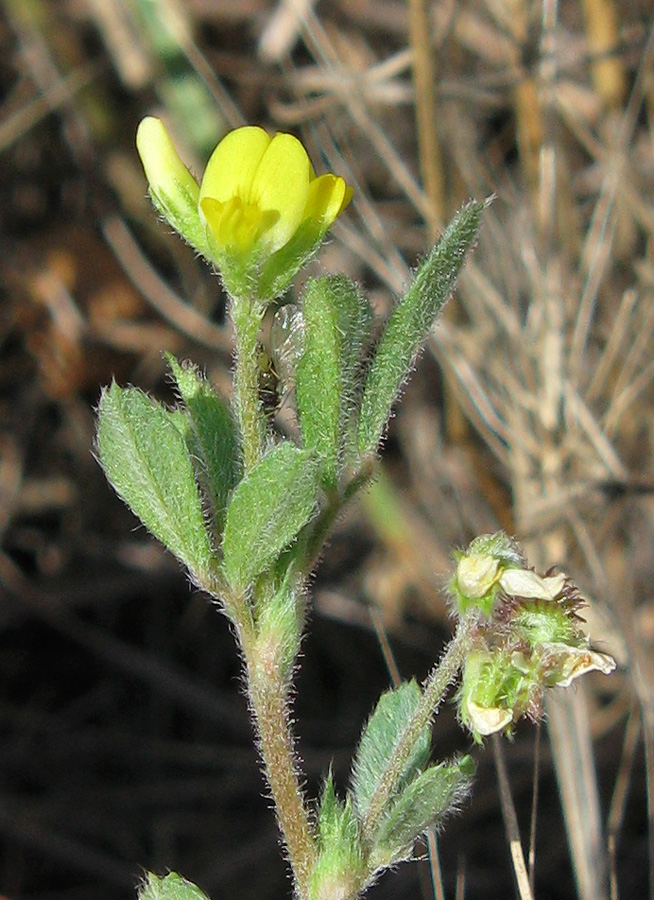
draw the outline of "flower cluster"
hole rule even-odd
[[[154,204],[171,225],[208,260],[217,266],[229,293],[235,296],[254,296],[265,302],[280,295],[317,249],[332,223],[350,202],[352,190],[342,178],[331,174],[316,176],[303,144],[292,135],[279,133],[271,137],[261,127],[247,126],[230,131],[218,145],[211,156],[199,185],[180,158],[161,120],[148,116],[140,124],[137,134],[137,146],[145,171]]]
[[[567,687],[580,675],[595,670],[608,674],[615,668],[615,662],[609,655],[591,649],[580,625],[579,608],[585,605],[575,585],[565,574],[540,575],[528,567],[520,547],[503,533],[476,538],[465,552],[457,554],[457,569],[448,587],[459,612],[475,617],[473,647],[464,664],[462,682],[458,694],[459,716],[479,743],[484,736],[509,729],[523,714],[537,721],[542,713],[543,693],[549,687]]]

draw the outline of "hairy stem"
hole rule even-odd
[[[328,498],[326,503],[303,537],[299,539],[305,544],[296,555],[296,568],[305,578],[312,571],[320,554],[323,550],[328,537],[336,521],[349,501],[362,489],[372,481],[374,476],[374,460],[369,457],[363,459],[360,466],[340,492]]]
[[[438,710],[448,688],[455,678],[469,650],[472,621],[464,617],[459,623],[453,637],[447,646],[441,658],[432,670],[424,684],[422,698],[414,715],[407,725],[397,746],[396,750],[387,767],[370,802],[363,824],[364,835],[370,840],[392,794],[394,787],[404,770],[412,751],[424,728],[429,725]]]
[[[234,385],[237,415],[241,434],[244,474],[248,474],[263,456],[265,444],[265,421],[259,394],[259,383],[258,336],[263,316],[263,310],[248,298],[233,298],[232,315],[235,332],[235,362]]]
[[[288,684],[280,674],[281,668],[276,660],[274,652],[268,655],[263,648],[257,648],[254,659],[247,659],[248,692],[259,741],[259,747],[281,830],[294,876],[297,895],[303,900],[308,896],[308,887],[316,856],[316,847],[308,811],[304,801],[296,758],[289,714]]]

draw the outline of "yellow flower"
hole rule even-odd
[[[326,175],[316,178],[306,151],[300,141],[291,135],[280,133],[271,138],[262,128],[247,126],[231,132],[221,141],[209,160],[200,188],[200,207],[216,244],[222,251],[270,256],[289,242],[304,221],[315,223],[324,233],[350,200],[352,192],[343,179],[332,175]]]
[[[178,156],[161,122],[147,117],[139,126],[137,144],[155,204],[176,229],[205,256],[218,266],[229,291],[235,295],[256,292],[263,301],[279,295],[318,247],[329,227],[350,202],[352,190],[341,177],[329,174],[317,177],[302,143],[291,135],[279,133],[271,137],[261,127],[245,126],[228,133],[211,155],[200,185],[192,177]]]

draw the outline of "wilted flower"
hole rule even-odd
[[[610,655],[592,650],[587,647],[571,647],[565,644],[552,644],[541,644],[540,651],[542,669],[546,679],[547,686],[569,687],[576,678],[591,671],[599,671],[605,674],[610,674],[616,667],[615,660]]]
[[[457,569],[449,584],[449,588],[461,615],[471,608],[477,608],[487,616],[491,614],[496,596],[499,590],[501,578],[513,567],[526,567],[525,559],[518,544],[501,531],[491,535],[483,535],[473,540],[465,551],[460,551],[455,554],[457,561]]]
[[[502,533],[476,539],[465,552],[458,554],[457,570],[449,586],[461,614],[476,609],[480,612],[475,627],[475,643],[464,664],[462,682],[457,696],[461,720],[470,730],[477,741],[490,734],[509,729],[524,714],[535,720],[541,715],[544,690],[554,687],[567,687],[579,676],[594,670],[608,674],[616,667],[612,656],[590,649],[587,638],[581,629],[578,613],[583,601],[577,589],[565,574],[540,575],[528,567],[519,547]]]
[[[247,126],[230,131],[217,146],[210,158],[199,186],[181,161],[160,120],[149,117],[141,122],[137,134],[137,144],[155,204],[171,224],[203,255],[218,266],[228,291],[236,296],[254,295],[260,300],[270,300],[281,293],[320,244],[329,228],[351,199],[352,191],[342,178],[330,174],[316,177],[303,144],[291,135],[279,133],[271,137],[261,127]]]
[[[522,714],[528,698],[527,686],[523,674],[511,664],[510,652],[502,650],[491,651],[483,646],[469,653],[464,667],[462,683],[458,693],[459,717],[479,743],[483,737],[509,728],[514,720],[515,713]]]

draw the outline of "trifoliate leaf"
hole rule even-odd
[[[107,476],[119,495],[150,531],[193,572],[199,576],[210,571],[213,557],[193,468],[179,425],[179,412],[170,412],[137,389],[120,387],[114,383],[101,394],[97,440],[98,456]]]

